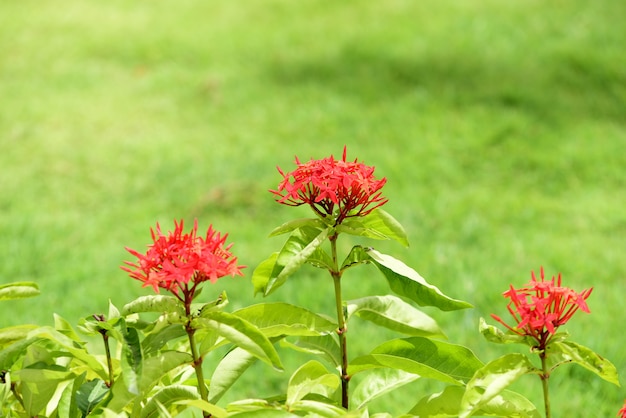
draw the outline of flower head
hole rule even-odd
[[[626,418],[626,402],[625,400],[624,406],[618,411],[617,416],[619,418]]]
[[[286,173],[278,167],[278,170],[283,177],[283,181],[279,184],[277,190],[271,190],[278,198],[279,203],[292,206],[307,204],[321,217],[335,216],[335,225],[340,224],[346,217],[357,216],[364,216],[389,201],[382,196],[380,190],[386,182],[386,178],[376,179],[373,174],[375,168],[366,165],[355,160],[351,162],[346,160],[346,147],[344,147],[343,155],[341,160],[337,160],[332,156],[319,160],[312,160],[302,164],[296,156],[297,167],[294,171]]]
[[[545,280],[543,268],[540,269],[540,282],[532,271],[532,281],[518,290],[511,286],[509,290],[503,293],[503,297],[511,299],[507,307],[517,324],[514,328],[506,324],[501,318],[492,314],[492,317],[512,331],[520,335],[529,336],[536,340],[540,349],[544,349],[550,339],[556,332],[559,326],[565,325],[578,309],[586,313],[590,312],[585,300],[591,294],[593,287],[578,293],[569,288],[561,286],[561,275],[548,281]]]
[[[151,286],[157,294],[160,288],[166,289],[181,298],[180,294],[181,290],[185,299],[192,299],[197,286],[204,281],[216,282],[219,277],[242,275],[241,270],[244,266],[237,266],[237,259],[229,250],[232,245],[224,246],[227,235],[222,235],[209,227],[205,237],[197,236],[197,220],[189,233],[183,233],[183,220],[179,223],[175,222],[175,229],[167,235],[163,234],[158,223],[155,229],[151,229],[153,243],[149,247],[145,255],[127,247],[127,251],[138,258],[136,263],[126,261],[122,269],[128,272],[132,278],[142,281],[145,287]]]

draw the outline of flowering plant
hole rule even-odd
[[[540,360],[540,367],[536,367],[527,356],[519,354],[508,354],[487,364],[483,369],[479,370],[470,382],[463,400],[462,417],[470,416],[472,411],[524,374],[535,374],[540,377],[544,397],[545,417],[549,418],[551,414],[548,379],[557,367],[570,363],[577,364],[594,373],[603,379],[619,386],[617,371],[612,363],[589,349],[570,340],[567,333],[558,332],[559,327],[565,325],[577,311],[590,312],[586,302],[593,288],[578,292],[562,285],[561,274],[547,281],[542,267],[539,281],[533,271],[530,283],[518,289],[511,286],[503,295],[510,300],[507,308],[515,322],[514,326],[509,325],[497,315],[492,314],[493,318],[509,330],[506,334],[481,319],[480,326],[481,333],[491,342],[500,343],[519,343],[529,346],[531,352],[537,354]]]
[[[292,278],[305,264],[323,271],[330,280],[319,285],[319,291],[328,294],[331,315],[284,302],[259,303],[227,313],[228,296],[220,291],[206,301],[200,297],[205,287],[215,287],[225,276],[243,276],[243,267],[226,242],[228,236],[210,227],[200,235],[197,219],[187,232],[182,221],[174,221],[173,231],[164,233],[158,223],[151,231],[151,241],[145,253],[127,247],[135,261],[126,261],[121,269],[155,293],[139,297],[119,309],[110,302],[107,315],[100,313],[83,318],[76,329],[56,314],[53,326],[22,325],[0,329],[0,416],[74,418],[91,416],[114,417],[169,417],[188,410],[206,417],[328,417],[391,418],[388,412],[375,413],[372,401],[404,386],[428,379],[444,385],[439,393],[425,393],[406,406],[403,417],[443,417],[502,416],[532,418],[541,416],[534,404],[520,394],[506,388],[524,374],[538,375],[542,383],[546,418],[550,417],[548,379],[557,367],[572,362],[619,386],[616,367],[593,351],[570,340],[568,333],[559,330],[579,311],[589,313],[587,301],[593,289],[576,292],[562,285],[561,275],[546,281],[543,269],[527,285],[505,291],[512,323],[492,314],[492,318],[507,328],[506,333],[480,319],[479,331],[491,342],[523,344],[539,357],[540,365],[524,354],[508,354],[485,364],[468,348],[449,342],[436,320],[420,308],[426,306],[448,313],[472,307],[469,303],[450,297],[400,260],[364,245],[338,245],[344,238],[391,240],[408,247],[408,237],[398,221],[381,208],[389,202],[382,190],[388,180],[374,176],[375,168],[358,161],[348,161],[346,147],[340,160],[330,157],[302,163],[297,157],[294,171],[278,170],[282,179],[275,190],[270,190],[278,203],[288,206],[309,205],[314,217],[290,220],[271,231],[270,236],[288,235],[283,245],[255,268],[251,278],[255,294],[269,295],[294,282]],[[219,407],[225,393],[258,359],[275,370],[284,371],[281,356],[287,350],[297,351],[298,363],[290,369],[285,392],[266,398],[239,399]],[[345,281],[356,272],[369,278],[373,272],[385,279],[390,291],[383,295],[361,294],[357,299],[344,298]],[[0,300],[36,296],[39,292],[36,283],[20,282],[0,286]],[[399,335],[391,339],[377,339],[379,333],[362,333],[356,318]],[[372,347],[363,353],[351,348],[349,339],[361,337]],[[103,342],[104,355],[91,353],[92,346],[85,338]],[[204,360],[213,354],[212,371]],[[626,406],[617,415],[626,418]]]

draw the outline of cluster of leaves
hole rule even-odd
[[[205,417],[332,417],[390,418],[389,412],[370,413],[370,402],[403,386],[422,379],[439,381],[443,391],[425,395],[407,407],[403,417],[447,417],[498,416],[533,418],[541,416],[532,401],[506,388],[524,374],[539,374],[545,389],[550,372],[567,362],[580,365],[608,381],[619,385],[615,366],[589,349],[572,342],[555,330],[573,315],[572,303],[582,306],[590,291],[575,296],[552,283],[535,283],[544,290],[525,300],[527,289],[511,290],[516,311],[509,307],[519,325],[505,333],[481,321],[480,330],[488,340],[499,343],[523,343],[539,354],[543,366],[537,368],[525,354],[509,354],[485,364],[468,348],[448,342],[444,331],[421,307],[435,308],[445,312],[471,308],[470,303],[449,297],[402,261],[368,247],[355,245],[340,258],[337,245],[338,236],[355,236],[378,240],[394,240],[408,247],[407,235],[400,224],[380,207],[388,201],[379,193],[386,180],[373,177],[373,168],[358,162],[347,162],[345,147],[342,160],[331,158],[300,163],[294,172],[280,172],[284,180],[274,192],[279,202],[290,206],[309,205],[317,217],[293,220],[275,229],[271,235],[289,234],[281,249],[259,264],[251,276],[255,294],[270,295],[306,264],[331,273],[337,319],[283,302],[261,303],[226,313],[227,299],[225,292],[211,302],[199,302],[203,284],[227,275],[242,274],[223,237],[209,228],[205,239],[197,235],[197,221],[190,233],[183,233],[183,222],[175,224],[175,232],[165,236],[158,227],[152,231],[153,244],[145,255],[129,250],[139,261],[123,268],[147,286],[172,292],[140,297],[119,309],[111,304],[107,315],[92,315],[81,320],[76,328],[57,315],[52,327],[25,325],[0,329],[0,416],[70,418],[91,416],[170,417],[191,409]],[[283,370],[278,349],[296,350],[304,357],[299,367],[289,376],[285,392],[266,398],[241,399],[218,407],[225,393],[258,360],[277,370]],[[356,266],[369,266],[389,284],[389,295],[365,295],[353,300],[342,299],[342,274]],[[348,356],[347,339],[369,337],[348,331],[348,324],[355,317],[399,334],[364,353]],[[23,282],[0,286],[0,300],[38,295],[37,285]],[[203,360],[209,354],[223,355],[208,379],[204,379]],[[104,344],[104,354],[92,353],[94,339]],[[348,384],[357,375],[355,388]]]
[[[446,311],[471,307],[468,303],[448,297],[401,261],[372,249],[356,245],[341,264],[344,270],[362,264],[374,265],[387,281],[395,295],[367,296],[343,303],[347,320],[357,317],[405,335],[385,342],[350,361],[349,374],[362,376],[351,394],[353,409],[342,408],[338,400],[340,349],[337,340],[337,321],[297,306],[279,302],[252,305],[230,313],[223,311],[228,302],[225,293],[210,303],[194,303],[189,317],[180,299],[169,295],[143,296],[119,309],[110,304],[108,315],[94,315],[84,318],[75,329],[63,318],[56,316],[53,328],[28,325],[3,329],[0,334],[0,369],[2,373],[2,413],[8,416],[82,417],[87,416],[172,416],[188,408],[198,409],[211,416],[369,416],[367,408],[369,402],[401,386],[420,379],[434,379],[450,384],[449,388],[437,397],[424,397],[405,416],[433,416],[461,405],[466,385],[484,364],[467,348],[444,341],[446,337],[435,320],[414,305],[434,306]],[[259,265],[252,276],[256,290],[268,295],[284,283],[287,277],[305,263],[323,267],[329,260],[320,245],[333,227],[314,219],[290,222],[275,230],[275,234],[290,233],[282,249]],[[216,404],[238,378],[258,359],[277,369],[282,368],[277,346],[312,354],[289,378],[286,393],[269,399],[250,399],[234,402],[223,408]],[[364,218],[350,219],[340,226],[342,232],[385,239],[390,238],[406,244],[406,235],[390,215],[379,209]],[[227,351],[206,383],[209,388],[208,402],[199,398],[185,326],[190,323],[195,328],[201,357],[227,345]],[[520,416],[535,416],[532,404],[520,395],[504,391],[475,410],[486,415],[501,415],[512,410]],[[33,283],[17,283],[3,287],[4,298],[33,296],[39,292]],[[91,352],[95,339],[104,341],[106,354]]]

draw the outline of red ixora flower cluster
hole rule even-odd
[[[626,418],[626,400],[623,407],[623,408],[618,411],[617,416],[619,418]]]
[[[532,337],[538,342],[538,348],[545,349],[550,339],[556,332],[558,328],[568,322],[575,312],[579,309],[586,313],[590,312],[585,300],[592,293],[593,287],[578,293],[569,288],[561,286],[561,275],[546,282],[543,267],[540,271],[540,282],[532,271],[532,280],[524,287],[516,289],[511,285],[509,290],[503,293],[503,296],[510,299],[507,308],[517,323],[516,327],[511,327],[499,317],[492,314],[493,318],[517,334]]]
[[[192,229],[189,233],[183,233],[183,220],[179,223],[175,222],[175,229],[167,235],[163,234],[158,223],[155,229],[151,229],[153,243],[149,247],[145,255],[127,247],[127,251],[139,259],[136,263],[126,261],[122,269],[128,272],[132,278],[142,281],[145,287],[151,286],[159,294],[159,288],[166,289],[184,301],[192,299],[198,285],[206,281],[215,282],[220,278],[228,275],[232,276],[243,275],[240,270],[246,266],[238,266],[236,257],[229,251],[232,245],[224,246],[227,234],[222,236],[210,226],[204,238],[197,236],[198,225],[196,220]],[[183,296],[179,295],[182,290]]]
[[[323,217],[336,215],[335,225],[340,224],[346,217],[359,216],[364,216],[389,201],[381,195],[380,190],[386,182],[386,178],[376,179],[373,174],[375,168],[361,163],[356,160],[352,162],[346,161],[346,147],[344,147],[342,159],[337,161],[333,156],[319,160],[312,160],[302,164],[296,156],[297,167],[294,171],[286,173],[277,167],[284,179],[279,185],[277,190],[269,190],[277,196],[279,203],[291,206],[298,206],[306,203],[318,214]]]

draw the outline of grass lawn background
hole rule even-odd
[[[512,349],[486,344],[477,333],[478,318],[506,312],[502,291],[528,282],[531,271],[543,266],[548,274],[563,273],[564,284],[579,290],[592,286],[591,315],[578,314],[568,328],[574,339],[613,361],[624,379],[626,372],[623,295],[626,291],[626,151],[626,2],[616,1],[384,1],[325,2],[308,0],[136,2],[121,0],[104,2],[6,0],[0,6],[0,283],[31,279],[41,286],[41,297],[3,303],[0,326],[22,323],[51,324],[54,312],[75,323],[79,317],[106,311],[109,298],[119,306],[148,291],[118,268],[129,256],[123,246],[142,250],[149,242],[149,228],[159,222],[167,230],[180,218],[226,232],[240,261],[248,266],[245,278],[223,279],[214,288],[228,291],[232,309],[263,301],[253,297],[250,276],[254,267],[282,244],[283,237],[267,239],[272,227],[309,213],[307,209],[279,206],[268,191],[281,180],[275,165],[291,170],[295,154],[303,160],[341,154],[346,144],[349,156],[376,167],[376,175],[388,177],[386,209],[404,225],[412,245],[407,250],[394,243],[367,242],[409,264],[448,294],[476,305],[468,312],[432,313],[453,341],[471,347],[484,362]],[[616,414],[626,393],[576,367],[562,367],[552,379],[555,416],[606,417]],[[270,298],[300,304],[332,315],[332,280],[309,267]],[[259,367],[251,370],[230,394],[233,399],[282,390],[288,378]],[[347,298],[389,292],[383,278],[367,268],[348,272],[344,285]],[[396,413],[408,410],[425,392],[420,381],[378,408]],[[368,324],[354,321],[349,338],[353,356],[373,349]],[[527,376],[515,386],[540,406],[539,381]]]

